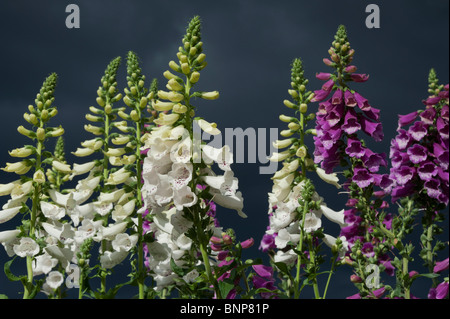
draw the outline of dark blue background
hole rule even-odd
[[[168,62],[174,58],[190,17],[198,14],[203,21],[202,36],[208,65],[202,73],[198,90],[220,90],[220,99],[213,101],[198,101],[199,115],[218,124],[219,128],[286,128],[278,119],[279,113],[290,114],[281,102],[288,97],[287,90],[290,86],[290,64],[294,58],[301,57],[310,83],[309,89],[317,89],[322,83],[314,78],[315,73],[330,70],[322,63],[339,24],[346,25],[350,42],[356,52],[354,63],[360,72],[370,74],[370,81],[353,86],[374,106],[381,109],[385,137],[384,142],[369,144],[376,152],[386,152],[397,125],[397,114],[405,114],[422,107],[421,101],[427,96],[427,79],[430,68],[435,68],[441,83],[448,83],[449,31],[449,2],[445,0],[425,1],[388,0],[366,1],[355,0],[277,1],[254,0],[200,1],[118,1],[55,1],[45,0],[35,1],[12,0],[0,2],[0,109],[2,120],[0,127],[0,166],[11,160],[7,151],[22,146],[29,141],[15,130],[25,122],[22,116],[34,99],[45,77],[53,71],[60,75],[55,98],[60,113],[50,123],[65,127],[66,151],[68,162],[85,162],[69,154],[91,135],[83,130],[88,107],[95,104],[96,92],[105,69],[110,60],[117,56],[124,58],[129,50],[135,51],[141,59],[141,68],[148,79],[156,77],[164,84],[163,72],[168,69]],[[267,194],[271,189],[270,175],[259,175],[260,163],[252,164],[234,164],[233,168],[244,196],[245,211],[249,219],[243,220],[231,211],[219,210],[218,216],[223,226],[235,228],[239,239],[254,238],[257,244],[247,252],[246,258],[264,257],[257,247],[267,225]],[[333,277],[328,297],[341,298],[357,292],[349,281],[350,269],[343,267],[338,275]],[[347,195],[338,195],[335,188],[317,180],[317,188],[330,207],[340,210]],[[370,3],[378,4],[381,11],[381,29],[369,29],[365,27],[366,7]],[[79,4],[81,14],[81,29],[67,29],[65,7],[71,3]],[[0,292],[13,297],[21,288],[20,284],[10,283],[0,270]],[[428,282],[418,280],[412,294],[426,298]],[[0,171],[0,183],[12,182],[17,176]],[[120,89],[126,86],[124,59],[118,80]],[[0,230],[13,229],[17,220],[0,225]],[[339,230],[333,225],[326,225],[329,234],[336,235]],[[0,249],[1,265],[8,259],[4,251]],[[127,298],[136,291],[124,292],[119,296]],[[324,275],[320,281],[321,287],[327,279]],[[1,205],[7,201],[5,197],[0,200]],[[20,266],[15,271],[24,273]],[[448,241],[448,232],[443,239]]]

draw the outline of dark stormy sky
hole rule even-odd
[[[388,0],[365,1],[357,0],[276,1],[258,0],[185,1],[179,0],[166,1],[122,0],[99,1],[1,0],[0,5],[0,111],[2,121],[0,127],[0,166],[11,160],[7,151],[24,145],[28,140],[15,131],[18,125],[26,124],[22,116],[34,99],[45,77],[53,71],[59,75],[55,104],[60,112],[50,123],[65,127],[66,151],[69,162],[85,162],[69,155],[86,139],[92,136],[83,130],[88,107],[95,104],[96,92],[107,63],[117,56],[125,57],[129,50],[135,51],[141,59],[141,68],[148,79],[157,78],[164,84],[163,72],[168,69],[168,62],[174,58],[190,17],[198,15],[202,18],[202,37],[208,65],[202,74],[198,90],[220,90],[220,99],[213,101],[198,101],[198,115],[218,123],[219,128],[277,128],[281,130],[286,127],[277,119],[280,113],[289,114],[289,110],[281,103],[287,96],[290,80],[290,64],[295,57],[302,57],[306,75],[310,80],[309,90],[318,89],[322,82],[314,78],[315,73],[330,70],[322,63],[339,24],[346,25],[351,46],[356,50],[354,62],[360,72],[370,74],[369,82],[353,86],[374,106],[381,109],[385,138],[384,142],[371,145],[376,152],[387,152],[390,139],[394,136],[398,114],[405,114],[422,107],[421,101],[427,96],[427,78],[430,68],[435,68],[442,83],[448,83],[449,58],[449,2],[445,0],[426,1]],[[259,175],[260,163],[247,164],[243,163],[233,166],[244,196],[244,210],[249,218],[243,221],[232,211],[218,212],[223,226],[235,228],[239,239],[254,238],[257,243],[248,253],[247,258],[263,257],[256,249],[267,224],[267,193],[271,188],[270,175]],[[328,295],[333,298],[339,298],[356,292],[347,279],[351,272],[342,269],[343,276],[333,278],[334,288]],[[338,196],[335,188],[320,183],[318,189],[331,208],[340,209],[345,201],[345,195]],[[368,29],[365,24],[366,16],[365,8],[371,2],[379,5],[381,16],[380,29]],[[64,9],[71,3],[79,4],[80,11],[80,29],[68,29],[65,25],[67,14]],[[126,86],[126,68],[123,62],[118,81],[120,89]],[[4,275],[0,273],[0,294],[6,291],[10,285]],[[12,181],[16,177],[1,171],[0,184]],[[12,223],[0,225],[0,231],[14,227]],[[0,256],[1,264],[8,257],[1,248]],[[336,235],[337,230],[331,226],[330,234]],[[0,199],[0,205],[7,201],[6,197]]]

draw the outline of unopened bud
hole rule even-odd
[[[43,141],[45,138],[45,129],[44,129],[40,127],[39,127],[36,132],[36,136],[39,141]]]
[[[188,63],[182,63],[181,66],[182,73],[187,75],[188,74],[190,73],[190,68]]]
[[[130,116],[133,121],[138,122],[140,118],[139,119],[139,115],[137,111],[136,110],[132,110],[130,113]]]
[[[283,102],[285,106],[289,108],[294,109],[297,107],[295,104],[288,100],[284,100]]]
[[[299,107],[300,112],[304,114],[305,113],[307,112],[307,104],[303,103],[301,104],[300,105],[300,109]]]
[[[96,98],[96,102],[97,102],[99,106],[104,107],[105,105],[105,101],[102,99],[104,98],[98,97]]]
[[[196,71],[192,72],[192,73],[189,80],[190,80],[191,83],[195,83],[198,82],[198,81],[200,77],[200,73]]]

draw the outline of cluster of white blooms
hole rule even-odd
[[[291,187],[295,175],[291,174],[279,179],[274,179],[274,183],[272,191],[269,195],[270,214],[269,221],[269,226],[266,231],[266,235],[273,240],[272,244],[278,249],[274,257],[274,262],[282,262],[291,265],[295,263],[297,259],[297,255],[293,249],[285,249],[289,245],[297,245],[300,239],[302,224],[304,232],[308,233],[316,231],[323,226],[321,218],[323,214],[329,220],[337,224],[341,227],[346,226],[344,219],[344,210],[336,212],[328,207],[324,202],[322,197],[315,191],[312,196],[312,201],[316,202],[320,202],[320,208],[311,210],[306,212],[304,222],[301,218],[301,214],[296,210],[300,206],[299,202],[305,182],[303,181],[292,187]],[[335,243],[335,238],[325,233],[324,243],[331,246]],[[346,250],[347,248],[345,237],[342,237],[343,245]],[[343,250],[341,254],[346,253]]]
[[[144,208],[150,212],[152,222],[149,229],[155,240],[147,245],[149,255],[148,266],[157,284],[155,289],[159,290],[173,283],[178,276],[171,267],[172,259],[178,267],[183,267],[186,263],[186,256],[191,254],[192,240],[186,235],[194,223],[185,217],[183,211],[191,209],[195,204],[204,207],[208,204],[197,195],[201,190],[198,185],[209,186],[209,191],[215,203],[227,208],[236,210],[240,216],[246,217],[243,211],[243,199],[241,193],[237,191],[238,181],[233,175],[230,165],[233,161],[228,147],[217,149],[207,145],[200,145],[201,155],[194,151],[195,142],[191,138],[188,131],[181,125],[174,127],[164,125],[155,128],[146,138],[145,147],[148,156],[144,157],[142,175],[143,181],[142,194],[144,202]],[[208,166],[202,169],[200,176],[197,181],[193,181],[194,176],[193,172],[195,159],[199,159],[198,155]],[[212,231],[216,235],[222,233],[222,228],[216,227],[212,221],[204,232]],[[198,271],[194,269],[185,276],[184,281],[191,282],[198,276]],[[224,171],[224,175],[216,175],[209,165],[216,163]]]

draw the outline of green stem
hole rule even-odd
[[[331,278],[331,277],[334,272],[336,264],[336,257],[334,257],[332,261],[332,263],[331,267],[327,281],[324,292],[322,298],[323,299],[327,298],[326,297],[327,292]]]
[[[297,298],[298,300],[300,292],[299,288],[300,282],[300,277],[301,259],[301,255],[297,255],[297,261],[296,276],[294,280],[294,286],[295,290],[294,294],[296,300]],[[308,209],[308,204],[304,202],[304,205],[302,213],[302,218],[301,233],[298,246],[297,247],[297,251],[301,252],[303,246],[304,228],[305,217]]]
[[[402,261],[402,271],[403,277],[408,275],[408,258],[407,256],[403,256]],[[404,289],[405,299],[410,299],[410,291],[409,276],[406,284],[403,282]]]
[[[321,299],[318,286],[317,279],[318,278],[314,277],[313,282],[313,287],[315,298],[316,299]],[[310,260],[313,265],[315,265],[315,254],[313,249],[310,249],[313,247],[310,247],[309,256],[310,254]]]

